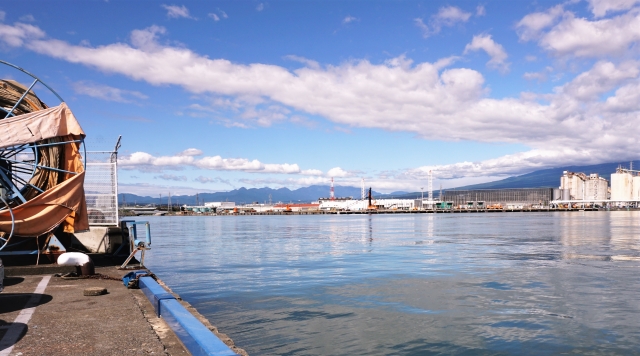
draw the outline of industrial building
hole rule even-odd
[[[509,189],[493,189],[471,190],[448,190],[444,192],[441,201],[450,203],[448,205],[457,208],[476,208],[480,209],[484,208],[493,209],[491,208],[523,209],[527,208],[548,206],[553,199],[553,188],[511,188]],[[441,204],[444,207],[448,206]]]

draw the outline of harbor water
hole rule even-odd
[[[453,354],[547,354],[564,353],[627,354],[640,352],[640,212],[629,211],[590,212],[358,215],[150,217],[154,245],[145,258],[149,268],[238,345],[253,355],[410,355],[436,353]]]

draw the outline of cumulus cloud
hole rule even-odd
[[[563,93],[568,95],[575,100],[586,102],[592,102],[597,100],[599,96],[613,89],[626,81],[637,78],[639,74],[639,62],[635,61],[630,61],[624,62],[618,65],[608,61],[599,61],[588,71],[582,73],[575,78],[569,83],[559,88]]]
[[[199,149],[193,148],[189,148],[179,153],[178,156],[198,156],[203,154],[203,152]]]
[[[633,8],[635,5],[640,3],[640,0],[588,0],[589,5],[591,10],[595,17],[602,17],[606,16],[610,12],[615,12],[627,10]]]
[[[527,15],[516,25],[521,41],[536,40],[541,47],[550,53],[557,56],[590,57],[603,57],[624,55],[640,42],[640,9],[633,9],[620,15],[610,18],[594,20],[578,17],[573,13],[563,9],[561,4],[546,11]]]
[[[130,103],[138,101],[138,99],[144,100],[149,97],[137,91],[126,90],[86,81],[80,81],[72,83],[72,87],[77,94],[86,95],[103,100],[124,103]]]
[[[29,40],[29,41],[45,37],[46,33],[38,27],[33,25],[21,23],[17,23],[13,25],[0,24],[0,40],[8,45],[12,47],[19,47],[23,45],[25,40]]]
[[[313,169],[309,169],[307,170],[302,170],[300,173],[303,175],[319,176],[323,175],[323,172],[321,170]]]
[[[538,38],[543,30],[550,27],[558,22],[559,20],[565,13],[563,5],[557,5],[543,12],[537,12],[529,14],[524,17],[517,23],[516,27],[519,37],[523,41],[529,41]]]
[[[429,24],[425,24],[424,19],[420,18],[414,19],[414,22],[417,27],[421,29],[424,39],[440,32],[443,27],[451,27],[460,22],[467,22],[471,16],[471,13],[465,12],[459,8],[454,6],[447,6],[440,8],[437,14],[433,15],[430,19]]]
[[[507,70],[509,65],[506,61],[508,55],[502,46],[494,41],[490,35],[477,35],[473,37],[472,42],[466,45],[464,52],[466,54],[473,51],[484,50],[491,58],[487,64],[489,67],[499,69],[503,71]]]
[[[253,105],[259,110],[266,110],[267,120],[284,120],[294,112],[323,117],[341,127],[364,127],[415,133],[425,139],[515,143],[531,147],[530,151],[503,157],[498,161],[481,162],[482,167],[493,167],[504,161],[515,167],[509,171],[570,163],[596,163],[637,157],[640,152],[636,145],[640,132],[632,92],[638,82],[638,62],[601,61],[548,93],[500,98],[489,98],[483,75],[476,70],[453,66],[455,59],[448,58],[432,63],[416,63],[403,56],[378,64],[365,60],[352,60],[341,64],[312,68],[307,66],[294,70],[261,63],[239,64],[223,59],[213,59],[185,48],[160,44],[157,38],[167,32],[158,26],[132,32],[131,43],[116,43],[94,47],[73,45],[63,41],[47,38],[44,32],[32,25],[16,24],[12,26],[0,25],[0,40],[11,46],[23,47],[34,52],[156,85],[177,85],[192,93],[213,95],[221,105],[237,106],[242,114],[243,105]],[[219,156],[199,158],[181,155],[156,157],[144,152],[138,152],[123,158],[121,166],[154,169],[188,167],[249,172],[302,173],[296,164],[265,164],[255,160],[223,158]],[[572,17],[563,15],[543,29],[553,29]],[[476,48],[497,53],[491,46],[476,44]],[[248,120],[258,120],[256,111],[246,113]],[[629,14],[605,20],[618,20]]]
[[[193,167],[203,169],[223,171],[238,171],[256,173],[297,174],[301,173],[301,170],[297,164],[266,164],[256,160],[250,160],[243,158],[223,158],[220,156],[206,156],[199,159],[193,157],[203,154],[199,149],[191,148],[173,156],[161,156],[157,157],[145,152],[136,152],[129,155],[120,157],[117,162],[121,168],[131,170],[138,170],[146,172],[158,172],[167,169],[179,170],[189,167]]]
[[[213,19],[213,20],[217,22],[218,21],[220,21],[220,17],[215,13],[209,13],[208,16],[209,17]]]
[[[346,177],[352,174],[346,171],[339,167],[334,167],[327,172],[327,176],[330,177]]]
[[[184,18],[193,19],[190,14],[188,9],[184,5],[180,6],[174,5],[167,5],[163,4],[162,7],[167,10],[167,17],[172,18]]]

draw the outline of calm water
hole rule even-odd
[[[151,217],[153,247],[148,256],[147,265],[179,294],[251,355],[362,355],[471,354],[640,353],[640,212],[576,212],[572,213],[547,213],[293,216]]]

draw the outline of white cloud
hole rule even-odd
[[[121,168],[131,170],[138,170],[146,172],[157,172],[167,169],[179,170],[189,167],[204,169],[223,171],[239,171],[255,173],[296,174],[301,173],[301,170],[297,164],[266,164],[256,160],[250,160],[242,158],[223,158],[220,156],[206,156],[199,159],[193,157],[203,154],[199,149],[191,148],[173,156],[161,156],[157,157],[145,152],[136,152],[129,155],[120,157],[118,163]]]
[[[0,21],[4,21],[6,16],[6,12],[4,11],[0,11]]]
[[[446,26],[452,26],[458,22],[464,22],[468,21],[471,15],[470,13],[462,11],[460,8],[452,6],[448,6],[446,7],[442,7],[439,11],[435,18],[441,23]]]
[[[162,7],[167,10],[167,17],[172,18],[184,18],[193,19],[190,14],[188,9],[184,5],[180,6],[174,5],[167,5],[163,4]]]
[[[486,14],[486,10],[484,6],[482,5],[478,5],[476,8],[476,16],[480,17],[481,16],[485,16]]]
[[[616,90],[614,95],[606,99],[603,109],[607,112],[612,112],[621,113],[625,115],[638,115],[640,112],[640,81],[637,80]]]
[[[256,11],[260,11],[259,12],[264,10],[265,6],[264,3],[261,3],[257,5],[256,10]]]
[[[0,40],[4,42],[8,45],[14,47],[19,47],[23,45],[25,40],[32,40],[40,38],[45,37],[46,33],[38,27],[32,25],[21,23],[17,23],[12,26],[10,25],[0,24]]]
[[[198,156],[203,154],[203,152],[199,149],[193,148],[189,148],[179,153],[178,156]]]
[[[302,170],[300,173],[303,175],[322,176],[323,174],[324,173],[320,170],[314,169],[309,169],[307,170]]]
[[[506,61],[508,55],[502,46],[494,41],[490,35],[477,35],[473,37],[472,42],[466,45],[464,52],[466,54],[471,51],[484,50],[491,58],[487,64],[489,67],[503,70],[507,70],[509,65]]]
[[[209,13],[208,16],[213,19],[213,20],[217,22],[218,21],[220,21],[220,17],[217,14],[213,13]]]
[[[638,61],[629,61],[616,65],[614,63],[606,61],[598,61],[590,70],[580,74],[570,82],[558,89],[563,93],[568,95],[573,99],[585,102],[590,102],[597,101],[601,95],[613,89],[624,82],[638,77],[640,73]]]
[[[550,27],[556,23],[563,15],[567,14],[564,9],[563,5],[557,5],[545,11],[528,14],[517,23],[516,27],[519,36],[522,41],[529,41],[538,38],[543,30]]]
[[[571,11],[565,11],[561,5],[557,5],[544,12],[533,13],[526,16],[517,24],[517,31],[522,41],[536,40],[541,47],[550,53],[557,56],[592,57],[601,57],[625,55],[636,46],[640,40],[640,9],[634,9],[615,17],[591,21],[585,18],[577,17]]]
[[[344,24],[348,24],[355,21],[357,21],[359,20],[355,17],[349,15],[345,17],[342,22]]]
[[[350,173],[346,171],[339,167],[334,167],[327,172],[327,176],[330,177],[346,177],[350,175]]]
[[[425,24],[423,18],[415,18],[414,21],[415,25],[421,29],[425,39],[440,32],[443,27],[451,27],[460,22],[467,22],[471,16],[471,13],[462,11],[460,8],[452,6],[446,6],[439,9],[438,13],[432,16],[429,22],[429,25]]]
[[[228,16],[226,12],[222,10],[218,9],[217,9],[220,14],[223,17],[221,18],[226,18],[224,19],[228,18]]]
[[[105,85],[85,81],[73,82],[72,87],[77,94],[86,95],[99,99],[109,101],[125,103],[132,103],[138,101],[147,99],[149,97],[142,93],[135,91],[120,89]]]
[[[640,11],[635,11],[614,18],[595,21],[569,16],[549,31],[539,42],[540,46],[551,53],[558,55],[570,55],[580,57],[596,57],[625,54],[628,50],[640,40]]]
[[[615,12],[627,10],[633,8],[636,4],[640,3],[640,0],[588,0],[591,10],[595,17],[602,17],[606,16],[610,12]]]
[[[174,181],[187,181],[187,177],[185,176],[178,176],[170,174],[161,174],[163,175],[156,176],[153,178],[158,179]]]

